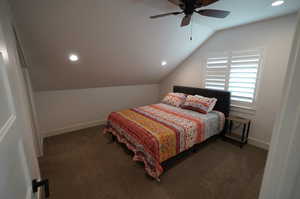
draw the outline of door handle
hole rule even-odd
[[[33,193],[36,193],[38,191],[38,187],[44,186],[44,188],[45,198],[49,198],[50,194],[49,189],[49,181],[48,179],[37,181],[39,180],[35,179],[32,182],[32,187]]]

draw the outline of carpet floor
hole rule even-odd
[[[261,149],[248,145],[241,149],[235,145],[219,140],[206,144],[195,153],[191,153],[182,161],[180,161],[165,172],[159,183],[146,175],[142,165],[132,161],[132,157],[120,144],[114,143],[109,143],[108,137],[102,134],[103,125],[45,139],[44,146],[44,157],[39,159],[40,166],[43,178],[48,178],[50,183],[50,194],[52,199],[147,199],[181,199],[188,198],[211,199],[254,199],[258,198],[267,152]]]

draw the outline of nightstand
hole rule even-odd
[[[226,118],[226,119],[228,123],[227,128],[224,133],[223,137],[225,141],[228,140],[239,144],[241,148],[246,144],[248,143],[248,138],[250,129],[251,121],[252,120],[236,116],[230,116]],[[232,125],[236,123],[243,125],[242,131],[241,133],[233,132],[232,131]]]

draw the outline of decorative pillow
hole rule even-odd
[[[163,103],[175,106],[175,107],[179,107],[184,103],[186,98],[186,94],[182,93],[169,93],[163,98],[162,103]]]
[[[213,98],[208,98],[200,96],[196,96],[188,95],[183,105],[182,104],[182,108],[192,110],[201,113],[206,114],[212,110],[215,104],[217,99]]]
[[[209,107],[208,112],[211,112],[215,106],[217,101],[217,99],[215,98],[210,98],[198,95],[195,95],[195,96],[200,98],[205,101],[209,103]]]

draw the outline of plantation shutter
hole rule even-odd
[[[212,89],[223,90],[227,90],[231,92],[231,99],[233,104],[238,105],[246,105],[253,104],[255,100],[258,77],[259,68],[261,63],[261,53],[259,49],[254,51],[250,51],[232,52],[225,56],[219,56],[209,57],[207,60],[206,65],[205,88]]]
[[[231,99],[237,101],[244,102],[253,103],[255,97],[256,85],[258,74],[258,70],[260,63],[260,52],[256,51],[251,52],[239,53],[232,54],[230,61],[230,70],[229,83],[228,90],[231,91]]]
[[[227,56],[223,56],[225,57],[221,57],[209,58],[207,59],[206,72],[205,84],[205,88],[221,90],[225,90],[226,88],[226,79],[228,68],[228,66],[229,60]]]

